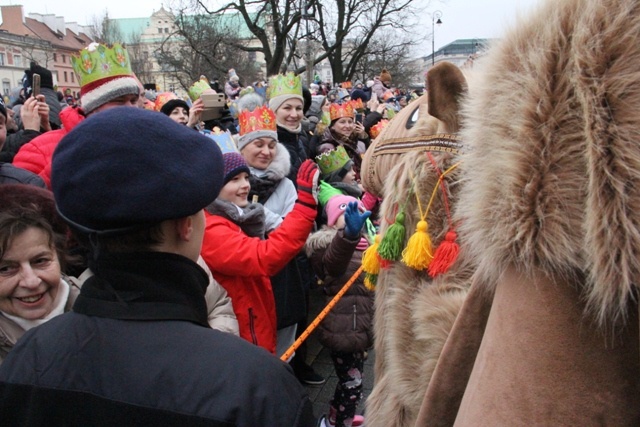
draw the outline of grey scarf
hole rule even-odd
[[[265,239],[265,215],[264,208],[261,204],[255,203],[249,203],[246,207],[241,208],[230,202],[216,198],[211,204],[206,207],[207,212],[213,215],[217,215],[227,219],[233,222],[239,226],[245,234],[251,237],[258,237],[261,239]]]

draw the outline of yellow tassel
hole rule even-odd
[[[373,245],[366,249],[363,254],[362,263],[363,269],[366,273],[375,275],[379,274],[380,268],[380,264],[378,255],[377,251],[379,246],[380,240],[380,235],[376,235]]]
[[[423,270],[427,268],[433,259],[431,240],[428,231],[428,223],[424,220],[420,220],[416,227],[416,231],[410,238],[407,243],[407,245],[402,254],[404,263],[411,268],[418,270]]]
[[[373,275],[368,273],[365,276],[364,283],[365,287],[370,291],[375,291],[377,282],[377,275]]]

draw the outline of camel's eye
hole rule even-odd
[[[407,121],[406,125],[406,129],[410,129],[414,126],[417,121],[419,117],[419,105],[416,105],[414,111],[411,115]]]

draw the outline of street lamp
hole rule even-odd
[[[435,63],[435,24],[441,25],[443,20],[439,19],[442,17],[442,12],[438,10],[437,10],[432,13],[432,67]]]

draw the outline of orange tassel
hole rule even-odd
[[[408,266],[417,270],[423,270],[427,268],[432,261],[433,257],[430,237],[428,233],[428,223],[424,220],[420,220],[417,224],[415,233],[410,238],[405,249],[402,251],[403,262]]]
[[[456,243],[457,235],[454,231],[447,232],[444,240],[437,249],[435,253],[432,261],[429,267],[429,275],[433,278],[440,274],[445,274],[455,262],[459,254],[459,245]]]

